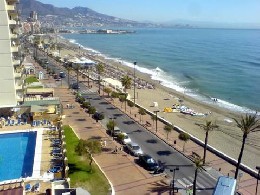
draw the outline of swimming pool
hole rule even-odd
[[[32,176],[33,170],[34,159],[35,151],[36,138],[37,132],[33,131],[34,132],[30,132],[10,133],[0,134],[0,181],[15,179],[22,177]]]

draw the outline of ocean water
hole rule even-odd
[[[151,29],[130,29],[137,32],[133,34],[110,35],[108,34],[64,34],[62,36],[88,49],[97,55],[103,55],[108,59],[112,59],[117,61],[121,61],[124,65],[133,67],[133,61],[137,62],[136,68],[142,72],[150,74],[152,79],[160,81],[162,85],[172,88],[209,104],[213,104],[236,111],[245,112],[260,110],[260,30],[207,29]],[[218,102],[213,102],[211,98],[217,98]]]

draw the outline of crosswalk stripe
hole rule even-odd
[[[198,178],[196,184],[199,188],[205,189],[204,188],[206,187],[202,185],[198,180]],[[189,179],[193,180],[193,179],[190,175]]]

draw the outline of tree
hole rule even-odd
[[[90,74],[91,68],[89,66],[87,69],[88,77],[87,75],[88,79],[88,87],[90,87]]]
[[[144,115],[146,115],[146,113],[145,109],[140,107],[138,111],[138,112],[140,115],[140,123],[142,120],[141,116]]]
[[[154,126],[154,122],[156,119],[156,115],[152,114],[151,117],[151,118],[153,122],[153,126]]]
[[[198,171],[202,171],[203,170],[203,166],[205,165],[202,158],[199,156],[194,159],[195,169],[195,174],[193,184],[193,195],[196,195],[196,183],[197,179]]]
[[[96,112],[96,108],[92,106],[91,105],[88,109],[88,111],[89,115],[94,114]]]
[[[237,165],[236,166],[235,179],[237,179],[238,175],[239,169],[242,159],[244,148],[246,142],[247,136],[248,138],[249,133],[253,132],[257,132],[260,131],[260,122],[258,118],[257,120],[257,113],[256,113],[253,115],[246,114],[245,116],[241,116],[240,120],[234,119],[236,123],[238,128],[240,128],[243,134],[242,140],[242,144],[240,152],[238,159]]]
[[[111,136],[114,134],[114,129],[116,125],[116,122],[113,120],[109,120],[106,125],[108,130],[109,131]]]
[[[57,45],[57,49],[59,52],[59,56],[61,56],[62,45],[59,43]]]
[[[77,64],[75,68],[77,75],[77,86],[79,86],[79,72],[81,69],[81,65],[79,64]],[[77,89],[78,91],[78,88]]]
[[[125,96],[125,101],[127,98],[127,89],[130,89],[131,87],[132,79],[127,75],[126,75],[122,77],[121,80],[122,86],[124,86]],[[125,103],[125,112],[126,110],[126,101]]]
[[[92,139],[84,140],[80,139],[78,143],[75,148],[75,151],[79,156],[86,155],[89,159],[90,172],[92,172],[93,154],[97,154],[101,152],[101,144],[99,140]]]
[[[82,78],[84,81],[84,83],[86,78],[85,74],[82,74]]]
[[[126,100],[125,95],[119,95],[119,100],[121,103],[121,109],[122,107],[123,102],[127,101]]]
[[[128,100],[127,103],[130,108],[130,115],[131,113],[131,108],[134,107],[134,103],[132,101]]]
[[[67,73],[68,77],[67,75],[68,81],[68,85],[70,89],[70,73],[72,69],[73,68],[69,65],[66,67]]]
[[[104,65],[100,63],[96,65],[96,70],[98,74],[98,81],[99,87],[98,92],[100,95],[100,91],[101,79],[101,75],[104,71]]]
[[[114,98],[119,98],[119,94],[117,92],[113,91],[112,90],[111,97]]]
[[[119,136],[118,134],[117,138],[120,143],[123,143],[123,141],[125,138],[125,134],[121,133],[119,133]]]
[[[183,148],[183,152],[185,152],[185,145],[190,139],[190,135],[188,133],[182,132],[181,132],[178,137],[180,140],[184,141]]]
[[[82,107],[85,108],[87,108],[88,109],[91,105],[89,102],[85,101],[82,103]]]
[[[104,90],[105,94],[106,92],[108,97],[109,97],[109,95],[112,91],[112,89],[108,87],[105,87]]]
[[[170,134],[172,130],[172,126],[170,125],[166,125],[165,124],[164,129],[167,135],[167,141],[168,139],[169,132]]]
[[[205,137],[204,152],[203,158],[203,162],[205,165],[206,157],[206,153],[207,149],[208,141],[209,132],[214,130],[214,129],[218,128],[218,126],[214,124],[210,121],[206,121],[206,123],[204,124],[196,124],[198,125],[204,130],[206,134]]]

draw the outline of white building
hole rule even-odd
[[[17,105],[22,100],[23,90],[22,71],[20,67],[20,59],[19,55],[20,45],[18,34],[19,36],[19,24],[18,13],[16,9],[16,3],[18,3],[18,0],[1,0],[0,3],[0,108],[7,107],[13,107]]]

